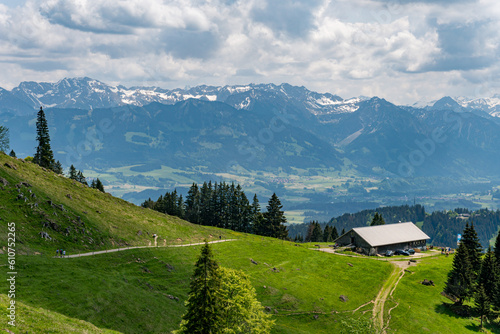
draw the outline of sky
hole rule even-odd
[[[169,89],[200,85],[229,85],[255,83],[287,83],[323,93],[328,92],[346,98],[357,96],[378,96],[399,104],[412,104],[418,101],[430,101],[445,96],[489,97],[500,92],[500,3],[496,0],[342,0],[338,1],[318,0],[299,1],[291,0],[109,0],[103,1],[81,0],[2,0],[0,4],[0,87],[10,90],[23,81],[55,82],[66,77],[90,77],[112,85],[139,86],[156,86]]]

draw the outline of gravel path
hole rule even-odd
[[[62,256],[54,256],[57,258],[73,258],[85,256],[91,256],[101,254],[116,252],[123,251],[131,249],[150,248],[165,248],[184,247],[200,245],[204,245],[204,242],[200,242],[198,243],[194,243],[178,245],[158,246],[137,246],[122,248],[118,248],[101,251],[96,251],[78,254],[74,254]],[[207,242],[210,244],[216,243],[234,241],[238,239],[226,239],[224,240],[218,240]]]

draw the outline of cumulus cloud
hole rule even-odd
[[[254,82],[286,82],[347,97],[359,95],[377,95],[399,103],[411,103],[418,99],[431,99],[446,95],[474,94],[483,72],[499,73],[498,51],[500,40],[498,36],[500,7],[495,0],[459,1],[340,0],[284,1],[260,0],[115,0],[102,1],[80,0],[28,0],[16,6],[0,5],[0,68],[4,74],[0,81],[0,86],[11,88],[24,80],[41,80],[56,81],[65,76],[91,76],[106,82],[130,85],[156,85],[168,88],[202,84],[218,85]],[[491,92],[497,86],[489,85],[487,91]]]

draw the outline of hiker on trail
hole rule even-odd
[[[220,241],[221,239],[221,234],[219,237]]]
[[[59,254],[59,249],[56,249],[56,258]]]
[[[62,252],[63,254],[63,258],[66,254],[66,251],[64,250]]]

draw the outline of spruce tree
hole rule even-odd
[[[384,219],[383,219],[382,215],[377,212],[375,212],[374,216],[370,225],[371,226],[384,225],[385,223]]]
[[[199,189],[196,183],[193,183],[188,192],[186,199],[186,217],[189,222],[196,224],[200,224],[200,196]]]
[[[251,205],[250,211],[251,221],[251,232],[258,235],[264,235],[265,226],[264,225],[264,218],[262,213],[261,212],[259,201],[257,195],[258,194],[254,194],[253,201]]]
[[[323,236],[323,232],[318,222],[313,222],[314,230],[313,228],[312,237],[312,242],[322,242]]]
[[[448,278],[444,288],[444,292],[450,295],[455,296],[458,300],[457,304],[462,305],[464,300],[468,299],[472,296],[474,289],[474,276],[467,249],[464,243],[460,243],[459,247],[455,253],[452,264],[452,268],[448,274]]]
[[[53,153],[50,144],[50,140],[49,131],[47,123],[43,109],[40,106],[40,110],[37,115],[36,130],[37,128],[37,135],[36,139],[38,143],[34,157],[34,162],[42,167],[49,169],[53,169],[55,163]]]
[[[283,211],[281,210],[283,206],[282,206],[280,201],[277,195],[274,192],[268,202],[267,211],[264,215],[265,223],[268,229],[268,236],[283,239],[288,237],[288,231],[286,226],[284,225],[287,221]]]
[[[486,294],[488,296],[491,298],[494,296],[496,288],[496,283],[498,278],[496,265],[495,260],[495,256],[490,246],[487,252],[482,261],[481,267],[478,278],[478,285],[483,287]]]
[[[324,230],[323,233],[323,242],[331,242],[333,240],[332,237],[332,227],[327,225]]]
[[[73,164],[70,166],[69,173],[69,179],[75,180],[76,182],[77,178],[77,171]]]
[[[209,244],[205,241],[205,245],[201,248],[201,254],[196,263],[194,273],[190,285],[190,292],[186,304],[187,312],[183,315],[180,330],[176,333],[195,334],[210,334],[219,333],[221,325],[223,321],[220,310],[222,302],[219,291],[221,284],[221,280],[217,262],[215,260]]]
[[[499,232],[496,237],[495,243],[494,250],[495,259],[498,273],[500,274],[500,232]]]
[[[9,156],[16,158],[16,154],[13,149],[12,149],[9,154]]]
[[[88,184],[86,180],[86,179],[81,171],[78,171],[76,178],[76,182],[77,181],[83,184],[88,186]]]
[[[476,278],[481,268],[481,257],[482,247],[479,241],[479,239],[475,230],[473,222],[472,221],[470,225],[466,222],[466,226],[463,232],[462,238],[460,242],[464,244],[467,249],[474,276]]]
[[[105,193],[104,187],[102,183],[98,177],[95,183],[95,188],[104,193]]]
[[[338,237],[339,237],[338,232],[335,226],[334,226],[332,230],[332,238],[334,242]]]
[[[63,168],[62,165],[59,160],[54,164],[53,171],[57,174],[61,174],[62,176],[63,172]]]
[[[5,152],[8,150],[10,143],[9,134],[9,130],[8,128],[4,126],[0,126],[0,150],[1,152]],[[11,154],[13,151],[12,149]]]
[[[490,313],[491,303],[489,298],[483,286],[479,285],[478,291],[476,292],[475,297],[475,305],[474,309],[480,317],[480,328],[484,327],[483,326],[483,321],[484,317],[489,315]]]

